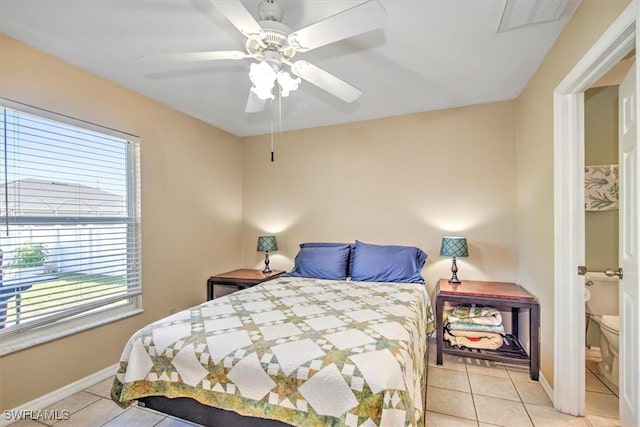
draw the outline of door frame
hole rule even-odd
[[[584,277],[577,274],[578,265],[585,265],[584,192],[584,92],[605,74],[636,46],[640,46],[637,40],[640,34],[636,29],[639,10],[638,2],[633,1],[596,42],[554,90],[554,312],[554,371],[553,404],[559,411],[575,415],[585,415],[585,357],[580,357],[585,351],[585,320]],[[638,376],[631,375],[633,381],[639,381]],[[621,365],[620,375],[624,375]]]

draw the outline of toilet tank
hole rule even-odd
[[[594,272],[585,274],[585,308],[586,312],[595,315],[610,315],[619,316],[619,280],[617,276],[611,277],[606,276],[604,273]]]

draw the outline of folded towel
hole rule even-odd
[[[496,308],[488,306],[477,307],[474,303],[470,306],[461,305],[449,310],[445,310],[446,318],[451,322],[462,322],[489,325],[498,325],[502,324],[502,320],[501,313]]]
[[[449,321],[446,325],[448,329],[453,330],[475,331],[482,332],[488,332],[500,334],[505,335],[505,330],[503,324],[495,325],[486,325],[473,323],[463,322],[451,322]]]
[[[450,342],[453,345],[470,348],[495,350],[499,348],[503,345],[503,339],[502,335],[496,333],[472,331],[458,331],[444,330],[444,338]]]

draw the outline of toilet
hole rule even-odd
[[[598,369],[604,378],[616,386],[619,386],[619,310],[618,277],[607,277],[604,273],[588,273],[585,277],[585,311],[599,326],[600,336],[599,343],[602,360],[598,364]]]
[[[598,363],[598,369],[603,376],[614,385],[619,386],[619,316],[606,315],[602,315],[600,319],[600,349],[602,356],[602,361]]]

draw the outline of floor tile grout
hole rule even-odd
[[[516,386],[515,382],[514,384],[514,380],[509,374],[508,376],[510,381],[512,386],[513,386],[516,391],[516,393],[520,399],[520,401],[531,423],[531,425],[535,427],[535,423],[532,417],[530,412],[527,408],[525,404],[522,396],[521,393]]]
[[[475,399],[473,397],[473,391],[470,378],[469,377],[469,373],[468,368],[466,362],[465,364],[465,373],[467,378],[467,382],[468,384],[471,396],[471,399],[475,416],[475,420],[478,425],[479,425],[480,421]]]

